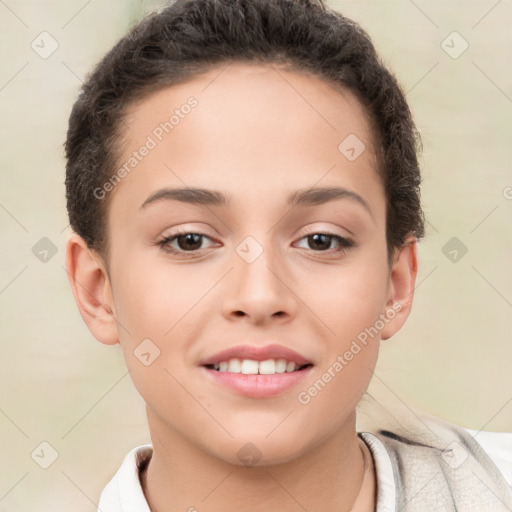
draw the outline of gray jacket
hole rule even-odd
[[[418,411],[411,412],[405,421],[403,417],[398,421],[394,416],[391,423],[382,416],[376,420],[373,414],[374,427],[370,426],[364,429],[375,435],[384,444],[392,461],[397,497],[396,512],[512,512],[512,491],[494,463],[470,434],[461,427]],[[512,448],[509,460],[512,466]],[[387,419],[393,416],[388,414]]]

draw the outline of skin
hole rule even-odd
[[[199,103],[112,191],[108,223],[112,250],[108,264],[76,234],[70,236],[67,247],[67,270],[77,305],[92,334],[104,344],[120,343],[135,386],[145,400],[154,453],[145,476],[144,490],[152,511],[202,510],[330,511],[375,510],[375,483],[372,465],[356,503],[363,479],[364,445],[355,434],[356,407],[369,383],[376,364],[380,340],[389,338],[402,327],[410,311],[417,270],[415,238],[409,238],[388,266],[386,253],[384,188],[377,174],[370,124],[360,104],[353,95],[316,77],[268,65],[232,63],[146,97],[129,108],[123,136],[126,157],[142,145],[153,130],[192,95]],[[209,380],[199,363],[219,351],[238,344],[264,345],[273,342],[292,348],[315,364],[304,381],[279,396],[264,399],[244,397]],[[306,406],[296,396],[317,381],[365,328],[370,326],[396,302],[403,306],[384,327]],[[164,187],[193,187],[219,190],[231,198],[230,206],[194,205],[166,199],[140,208],[151,194]],[[339,186],[359,194],[369,206],[370,212],[355,200],[346,197],[318,205],[288,207],[285,197],[295,189]],[[187,256],[187,241],[168,243],[182,254],[167,253],[157,242],[177,230],[205,234],[199,254]],[[367,148],[355,161],[349,161],[337,148],[349,134],[356,134]],[[161,354],[147,367],[132,352],[147,337],[159,348]],[[248,235],[256,239],[264,252],[249,264],[235,250]],[[317,244],[306,236],[326,232],[353,240],[354,246],[339,252],[336,237]],[[256,466],[246,467],[236,454],[250,442],[260,453]]]

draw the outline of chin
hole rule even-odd
[[[315,442],[308,442],[304,435],[298,436],[296,432],[291,432],[285,428],[281,432],[276,431],[268,435],[268,430],[260,431],[251,430],[237,433],[232,432],[234,439],[224,437],[216,442],[210,438],[210,445],[204,447],[210,454],[223,461],[233,465],[251,467],[262,467],[288,463],[300,457],[314,446]]]

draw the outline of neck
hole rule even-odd
[[[355,428],[355,412],[339,430],[319,445],[289,462],[250,467],[231,464],[198,448],[177,432],[164,425],[148,411],[148,417],[153,445],[153,455],[142,479],[144,492],[152,512],[206,512],[259,511],[300,512],[315,510],[330,512],[374,512],[374,496],[373,469],[370,456],[365,457],[364,444],[357,436]]]

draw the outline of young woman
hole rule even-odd
[[[383,66],[367,34],[355,23],[316,0],[179,0],[143,20],[106,55],[86,81],[71,114],[66,144],[68,213],[74,232],[67,245],[67,266],[77,306],[93,335],[104,344],[120,343],[132,380],[146,403],[152,444],[133,449],[101,496],[99,511],[232,511],[503,511],[512,509],[512,493],[501,465],[512,454],[502,451],[498,433],[485,443],[462,428],[422,414],[414,424],[376,422],[373,431],[357,432],[356,409],[371,380],[381,342],[400,330],[411,310],[417,268],[417,243],[424,232],[419,190],[418,137],[403,92],[392,74]]]

